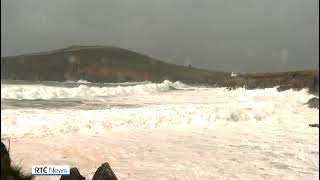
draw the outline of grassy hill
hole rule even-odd
[[[34,80],[57,81],[76,80],[83,79],[92,82],[113,82],[136,81],[143,81],[147,80],[155,82],[162,81],[166,79],[174,81],[179,80],[188,83],[213,83],[229,75],[228,73],[210,71],[191,67],[182,66],[166,63],[142,54],[128,50],[115,47],[101,46],[71,46],[64,49],[46,52],[15,56],[1,58],[1,79],[20,80]]]

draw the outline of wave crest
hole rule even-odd
[[[76,87],[71,88],[63,87],[55,87],[40,85],[2,85],[1,90],[1,99],[16,99],[20,100],[27,99],[48,99],[71,98],[79,98],[98,97],[115,96],[119,96],[135,94],[149,94],[169,91],[174,89],[185,88],[188,86],[180,82],[173,82],[166,80],[161,83],[153,83],[140,85],[128,86],[124,87],[120,86],[114,87],[100,87],[90,86],[83,84]]]

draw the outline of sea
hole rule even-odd
[[[212,179],[319,179],[319,128],[308,127],[308,124],[319,123],[319,109],[311,109],[305,103],[314,96],[305,89],[298,91],[290,90],[279,92],[274,88],[247,90],[243,88],[228,90],[224,88],[185,84],[181,82],[172,82],[167,80],[158,83],[146,82],[110,83],[91,83],[85,80],[61,82],[15,81],[1,80],[1,139],[10,149],[10,155],[13,163],[27,173],[31,173],[31,165],[65,165],[78,168],[81,174],[88,179],[92,178],[97,168],[104,162],[108,162],[119,179],[201,180]],[[39,176],[35,179],[60,179],[60,176]]]

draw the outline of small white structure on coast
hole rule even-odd
[[[231,77],[237,77],[239,75],[233,72],[231,73]]]

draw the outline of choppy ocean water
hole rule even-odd
[[[319,129],[308,127],[308,123],[319,123],[318,109],[310,109],[305,104],[313,95],[308,94],[307,90],[277,92],[276,88],[253,90],[238,89],[230,92],[224,88],[201,87],[186,85],[180,82],[165,81],[157,84],[148,82],[95,84],[84,81],[72,82],[47,82],[3,81],[1,85],[1,137],[12,139],[12,145],[13,158],[18,161],[22,161],[23,168],[28,172],[32,164],[55,163],[75,165],[90,178],[94,170],[104,161],[110,162],[116,173],[121,179],[198,179],[317,179],[319,175]],[[82,151],[70,150],[70,146],[93,155],[85,158]],[[37,151],[48,150],[42,158],[37,158]]]

